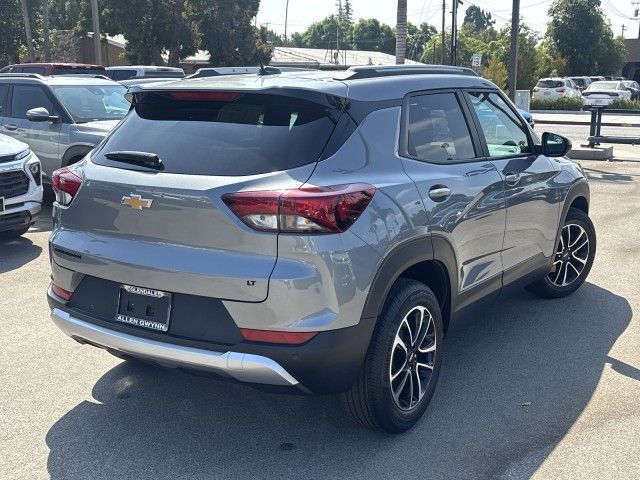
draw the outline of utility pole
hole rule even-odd
[[[288,14],[289,0],[286,0],[285,20],[284,31],[284,40],[285,46],[288,44],[287,35],[288,18]]]
[[[92,19],[93,27],[93,39],[95,55],[95,63],[102,66],[102,56],[100,36],[99,15],[98,9],[97,0],[91,0]]]
[[[445,29],[446,23],[445,25],[446,19],[446,0],[442,0],[442,19],[441,42],[441,64],[444,65],[445,63]]]
[[[49,0],[43,0],[43,25],[44,47],[44,58],[46,62],[51,62],[50,40],[49,17]]]
[[[624,34],[627,27],[625,27],[627,26],[623,24],[622,27],[622,38],[624,38]]]
[[[509,75],[509,96],[512,101],[515,101],[517,85],[517,69],[518,47],[519,19],[520,0],[513,0],[511,34],[510,56]]]
[[[453,0],[452,11],[452,21],[451,42],[450,63],[452,66],[457,64],[457,19],[458,5],[462,4],[462,0]]]

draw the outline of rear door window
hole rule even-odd
[[[53,74],[56,75],[73,75],[77,74],[86,75],[106,75],[106,69],[98,67],[94,68],[76,67],[54,67]]]
[[[98,164],[121,168],[144,170],[146,168],[107,159],[104,155],[117,151],[141,151],[155,154],[162,160],[164,172],[185,174],[230,176],[251,175],[286,170],[318,161],[333,131],[340,114],[334,107],[295,97],[265,94],[222,92],[199,92],[180,91],[161,93],[146,93],[139,97],[130,113],[112,133],[93,155],[92,160]]]
[[[5,112],[5,104],[8,91],[8,85],[4,84],[0,84],[0,116],[4,116]]]
[[[16,84],[13,88],[11,103],[11,117],[13,118],[26,119],[26,112],[31,109],[42,107],[46,108],[49,113],[53,113],[53,106],[51,101],[41,86],[33,85],[24,85]]]
[[[436,163],[452,163],[472,159],[476,157],[471,135],[461,108],[454,93],[439,93],[415,96],[410,98],[408,108],[408,124],[406,154],[411,157],[419,160]]]
[[[47,69],[48,68],[39,66],[40,67],[28,67],[26,66],[22,68],[22,73],[31,73],[35,74],[46,75],[47,73]]]

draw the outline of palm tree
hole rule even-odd
[[[35,53],[32,35],[27,6],[27,0],[21,0],[21,7],[25,28],[28,51],[29,60],[34,62],[35,58]]]
[[[398,0],[397,7],[396,43],[396,64],[404,64],[405,60],[407,39],[407,0]]]

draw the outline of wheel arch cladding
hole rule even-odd
[[[590,194],[589,185],[586,180],[582,180],[573,184],[569,189],[564,202],[561,220],[562,224],[565,221],[569,208],[577,208],[587,214],[589,209]]]
[[[455,278],[456,266],[453,250],[446,240],[438,237],[424,236],[407,241],[396,247],[385,257],[375,277],[366,300],[362,317],[366,318],[377,319],[384,307],[388,296],[393,286],[399,278],[410,278],[426,284],[434,293],[441,307],[445,330],[448,325],[451,314],[452,301],[455,301]]]

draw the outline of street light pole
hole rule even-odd
[[[98,9],[97,0],[91,0],[92,17],[93,29],[93,39],[95,55],[95,63],[102,66],[102,55],[100,38],[99,15]]]
[[[285,20],[284,31],[284,40],[285,46],[286,46],[288,42],[287,37],[288,16],[288,14],[289,0],[286,0]]]
[[[520,0],[513,0],[511,34],[510,56],[509,75],[509,97],[513,102],[515,100],[517,85],[517,69],[518,47],[519,19]]]

